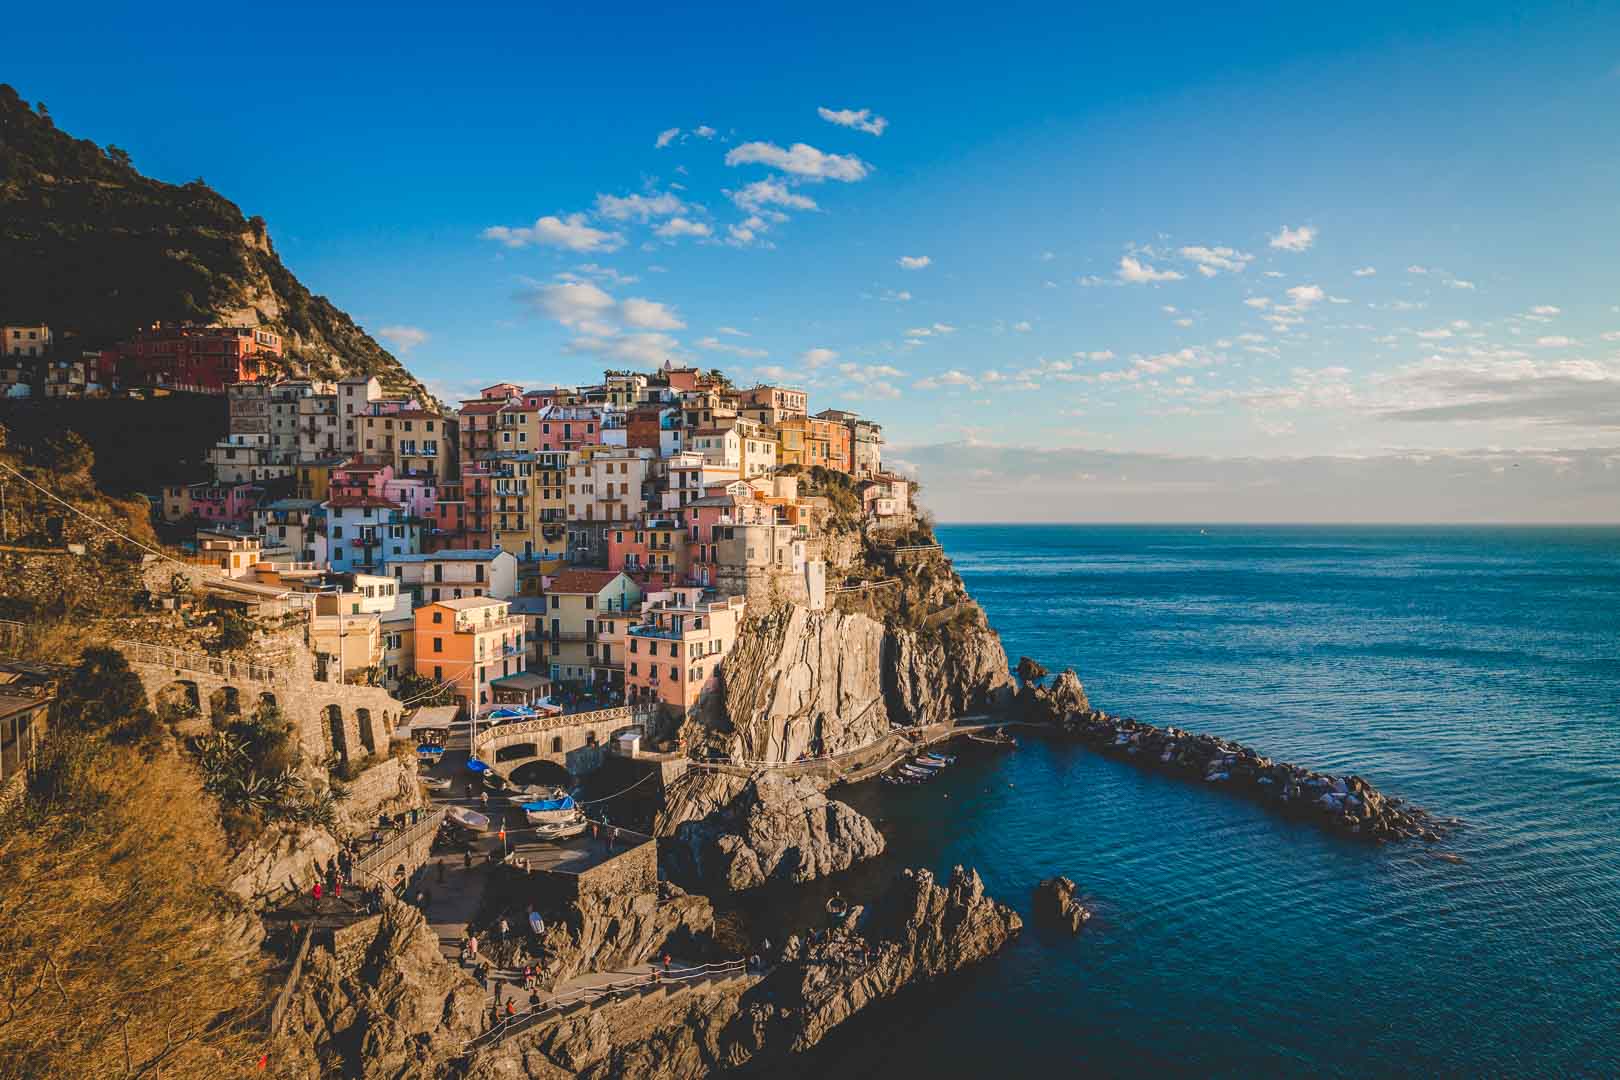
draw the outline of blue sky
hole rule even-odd
[[[282,257],[452,398],[495,380],[582,382],[607,364],[651,364],[667,356],[808,386],[818,404],[861,408],[885,421],[893,458],[924,470],[940,516],[1614,520],[1620,513],[1620,8],[1601,4],[1362,6],[1352,13],[1263,4],[1107,8],[1013,3],[989,8],[617,8],[614,17],[525,8],[182,9],[24,10],[19,35],[72,47],[14,51],[2,75],[74,133],[125,147],[145,172],[180,182],[199,175],[268,224]]]

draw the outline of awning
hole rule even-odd
[[[492,680],[492,685],[502,689],[510,689],[524,691],[544,691],[550,686],[550,680],[528,671]]]

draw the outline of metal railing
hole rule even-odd
[[[748,960],[738,960],[679,969],[665,973],[657,970],[640,976],[595,987],[588,987],[550,998],[524,1012],[506,1018],[467,1044],[465,1052],[472,1054],[493,1045],[573,1006],[583,1003],[593,1006],[603,1002],[641,994],[648,987],[667,986],[679,988],[701,981],[719,980],[748,974]]]
[[[562,714],[495,726],[480,732],[472,750],[473,756],[487,761],[483,751],[499,738],[503,745],[512,745],[508,740],[515,736],[533,735],[565,728],[619,720],[629,723],[645,723],[657,714],[657,707],[633,706],[626,705],[580,713]]]
[[[385,877],[383,871],[395,858],[398,854],[408,849],[425,836],[430,837],[435,834],[446,815],[446,811],[441,808],[430,813],[413,825],[408,826],[385,839],[378,847],[360,855],[355,861],[356,874],[370,874],[381,879]]]

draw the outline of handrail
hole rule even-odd
[[[301,976],[303,967],[313,939],[314,927],[310,925],[305,927],[288,976],[277,996],[271,1010],[269,1023],[271,1037],[276,1038],[280,1036],[286,1013],[291,1001],[292,994]]]
[[[474,756],[481,758],[483,749],[492,739],[518,735],[530,735],[558,729],[621,719],[644,722],[656,711],[656,707],[623,705],[580,713],[562,714],[494,726],[481,731],[472,750]]]
[[[605,998],[614,998],[651,985],[664,985],[748,972],[748,960],[738,960],[700,965],[666,973],[657,970],[632,979],[584,988],[562,995],[556,995],[522,1013],[502,1020],[492,1028],[467,1043],[465,1052],[472,1053],[498,1043],[545,1018],[582,1001],[588,1001],[594,1004]]]
[[[446,816],[446,810],[441,808],[431,812],[415,824],[406,827],[385,840],[376,848],[356,858],[354,865],[357,872],[382,876],[380,872],[401,851],[407,849],[424,835],[435,833]]]

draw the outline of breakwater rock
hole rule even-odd
[[[768,970],[712,984],[637,997],[550,1020],[457,1064],[448,1074],[490,1080],[536,1080],[543,1077],[697,1077],[749,1065],[777,1076],[795,1076],[809,1068],[800,1055],[865,1007],[993,956],[1019,932],[1023,923],[1015,912],[986,895],[978,873],[957,867],[944,885],[927,870],[903,870],[871,907],[852,911],[846,927],[790,939],[777,957],[763,958]]]
[[[1077,900],[1078,886],[1071,878],[1059,876],[1041,881],[1034,890],[1034,903],[1033,910],[1036,916],[1055,924],[1067,927],[1071,932],[1076,933],[1091,919],[1093,913]]]
[[[828,798],[816,780],[767,771],[746,779],[721,773],[689,774],[671,792],[655,823],[655,833],[674,840],[664,848],[670,876],[693,885],[736,892],[758,887],[771,880],[809,881],[846,868],[884,851],[884,837],[869,820],[843,802]]]
[[[1381,841],[1412,839],[1437,840],[1454,821],[1443,821],[1402,799],[1386,797],[1360,776],[1322,773],[1285,762],[1278,762],[1234,741],[1173,727],[1160,727],[1090,708],[1078,680],[1070,669],[1049,686],[1028,684],[1020,695],[1018,715],[1027,721],[1049,725],[1074,736],[1097,752],[1131,761],[1146,768],[1227,786],[1277,809],[1294,814],[1346,835]]]

